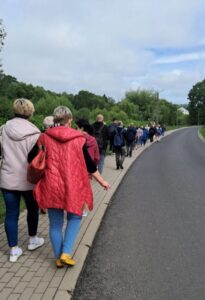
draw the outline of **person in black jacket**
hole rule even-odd
[[[101,174],[102,173],[104,165],[104,161],[108,144],[109,137],[108,128],[106,124],[104,123],[104,119],[103,115],[99,114],[96,118],[96,121],[93,125],[92,123],[93,134],[91,134],[95,137],[99,148],[100,158],[98,165],[98,170]]]

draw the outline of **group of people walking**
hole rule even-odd
[[[83,212],[86,209],[92,210],[93,206],[93,196],[90,181],[90,176],[94,178],[105,190],[110,187],[108,182],[104,180],[98,171],[96,165],[97,161],[91,158],[86,142],[89,140],[88,133],[84,132],[86,126],[79,123],[78,127],[84,130],[78,130],[71,128],[72,118],[72,114],[69,108],[64,106],[60,106],[55,109],[53,113],[53,123],[43,133],[29,121],[34,112],[34,107],[31,101],[24,99],[16,99],[13,104],[14,118],[6,122],[2,129],[1,144],[1,154],[2,158],[0,170],[0,186],[6,206],[5,229],[10,250],[9,258],[10,262],[16,262],[23,252],[18,243],[18,224],[20,205],[20,198],[23,197],[27,210],[27,219],[29,239],[27,248],[31,251],[43,246],[44,242],[43,238],[37,236],[39,212],[39,208],[47,209],[49,220],[49,234],[55,257],[55,262],[57,267],[63,267],[64,264],[72,266],[76,263],[72,258],[72,250],[79,230]],[[46,150],[46,166],[44,176],[34,185],[27,181],[27,171],[28,165],[34,158],[37,154],[40,146],[43,145]],[[64,211],[67,215],[67,220],[64,233],[63,231]],[[52,118],[48,119],[52,123]]]
[[[9,262],[16,262],[23,252],[18,243],[18,222],[20,210],[20,198],[24,199],[27,211],[28,239],[28,250],[32,251],[44,245],[44,239],[37,235],[39,212],[39,207],[43,212],[47,211],[49,220],[49,234],[55,258],[56,267],[61,268],[65,265],[74,266],[75,262],[72,257],[73,247],[79,231],[82,218],[86,211],[93,209],[93,195],[90,182],[92,177],[106,190],[110,188],[110,184],[101,177],[103,170],[105,157],[108,149],[115,154],[116,164],[116,169],[123,169],[123,163],[126,156],[131,157],[135,145],[145,145],[148,137],[152,143],[154,134],[158,140],[164,132],[165,128],[155,125],[137,128],[132,124],[126,128],[120,120],[114,119],[109,126],[105,124],[103,115],[97,115],[96,120],[92,125],[85,119],[78,119],[75,123],[78,128],[72,129],[72,113],[67,106],[59,106],[55,108],[52,116],[46,116],[43,123],[45,132],[40,131],[30,120],[35,110],[32,102],[27,99],[16,99],[13,104],[14,118],[8,121],[1,128],[0,133],[1,141],[0,187],[6,207],[5,224],[5,231],[10,249]],[[27,174],[28,166],[38,154],[42,146],[45,150],[46,164],[44,175],[35,185],[29,182]],[[65,212],[67,220],[65,230],[63,230]]]

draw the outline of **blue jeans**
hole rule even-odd
[[[38,205],[33,196],[33,192],[32,190],[28,191],[14,191],[10,190],[2,189],[3,196],[6,208],[5,225],[5,229],[9,246],[9,247],[13,247],[18,245],[18,222],[20,210],[20,202],[21,196],[23,197],[27,208],[27,218],[28,230],[29,236],[35,236],[37,232],[39,213]]]
[[[65,233],[63,234],[64,215],[64,211],[63,209],[59,209],[50,208],[48,209],[49,223],[49,230],[50,238],[52,245],[54,253],[56,259],[60,258],[60,257],[62,253],[71,254],[73,250],[73,247],[79,231],[82,217],[75,214],[69,213],[67,213],[67,222],[65,230]]]
[[[100,154],[100,157],[98,165],[98,170],[100,174],[102,173],[104,165],[105,155],[106,154]]]

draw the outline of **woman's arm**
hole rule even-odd
[[[84,145],[83,148],[83,152],[86,164],[87,170],[95,179],[100,185],[106,189],[109,189],[110,187],[109,183],[103,179],[99,172],[98,171],[95,164],[91,158],[88,152],[86,145]]]

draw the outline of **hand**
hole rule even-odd
[[[112,187],[110,185],[107,181],[103,181],[101,184],[103,188],[104,187],[105,190],[107,190]]]

